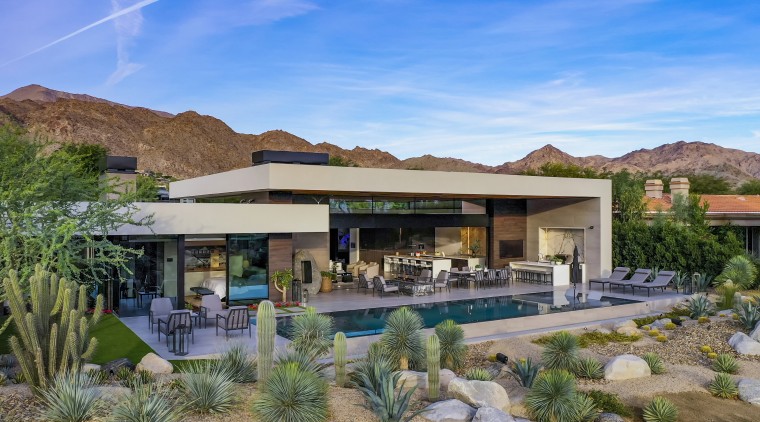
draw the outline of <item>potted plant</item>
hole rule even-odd
[[[283,297],[282,302],[287,301],[287,289],[291,287],[293,279],[293,269],[288,269],[284,270],[275,271],[270,278],[274,285],[277,290],[282,293]]]
[[[479,252],[481,249],[481,244],[480,239],[476,239],[473,243],[473,244],[469,246],[469,248],[472,257],[476,257]]]
[[[332,291],[332,281],[333,273],[329,271],[320,271],[321,279],[322,279],[320,292],[328,292]]]

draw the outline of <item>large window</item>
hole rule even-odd
[[[228,264],[228,280],[229,292],[228,299],[230,304],[244,304],[263,299],[267,299],[269,290],[268,279],[268,234],[237,234],[228,236],[228,249],[229,253]]]
[[[464,200],[448,198],[377,197],[336,197],[329,197],[329,208],[331,214],[485,214],[485,199],[472,199]],[[308,197],[301,195],[294,199],[294,203],[317,203],[313,197]]]

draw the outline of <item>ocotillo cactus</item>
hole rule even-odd
[[[103,297],[98,295],[93,317],[88,320],[85,316],[87,301],[86,287],[63,279],[58,279],[56,275],[43,270],[38,264],[29,280],[32,312],[27,312],[27,303],[16,272],[11,270],[8,277],[3,281],[12,314],[13,321],[18,335],[11,337],[10,343],[12,351],[19,361],[24,376],[30,386],[45,389],[56,374],[72,371],[78,371],[85,361],[91,358],[97,346],[97,340],[90,337],[89,330],[97,324],[102,313]]]
[[[427,347],[427,361],[428,397],[431,402],[437,401],[439,397],[440,383],[439,372],[440,374],[440,343],[437,335],[433,334],[428,338]]]
[[[273,367],[274,360],[275,338],[276,330],[275,309],[273,303],[268,301],[262,301],[258,308],[256,319],[257,329],[258,365],[258,381],[263,383],[269,375]]]
[[[346,379],[346,355],[347,351],[346,336],[342,331],[335,334],[333,352],[334,350],[334,363],[336,378],[336,385],[344,388]]]

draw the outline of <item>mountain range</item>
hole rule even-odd
[[[600,156],[574,157],[548,144],[519,160],[491,166],[458,159],[426,155],[401,160],[385,150],[360,148],[347,149],[325,142],[315,144],[283,130],[272,130],[259,134],[238,134],[219,119],[189,111],[176,114],[125,105],[83,94],[72,94],[31,84],[0,97],[0,123],[14,123],[27,129],[33,134],[58,142],[90,143],[104,145],[111,155],[137,156],[139,170],[156,172],[182,179],[250,166],[251,151],[267,149],[313,152],[325,152],[364,167],[515,174],[551,162],[569,163],[605,171],[660,172],[666,175],[706,173],[724,177],[735,184],[754,178],[760,178],[760,154],[722,147],[713,143],[679,141],[650,149],[640,149],[615,158]]]

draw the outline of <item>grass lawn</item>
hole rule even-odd
[[[98,340],[98,346],[91,362],[98,364],[102,364],[118,358],[126,357],[135,364],[139,362],[147,353],[154,352],[152,348],[145,343],[119,320],[115,315],[103,315],[98,325],[91,330],[91,334]],[[0,354],[10,353],[9,339],[16,331],[12,323],[5,332],[0,335]],[[4,323],[7,317],[0,317],[0,326]]]

